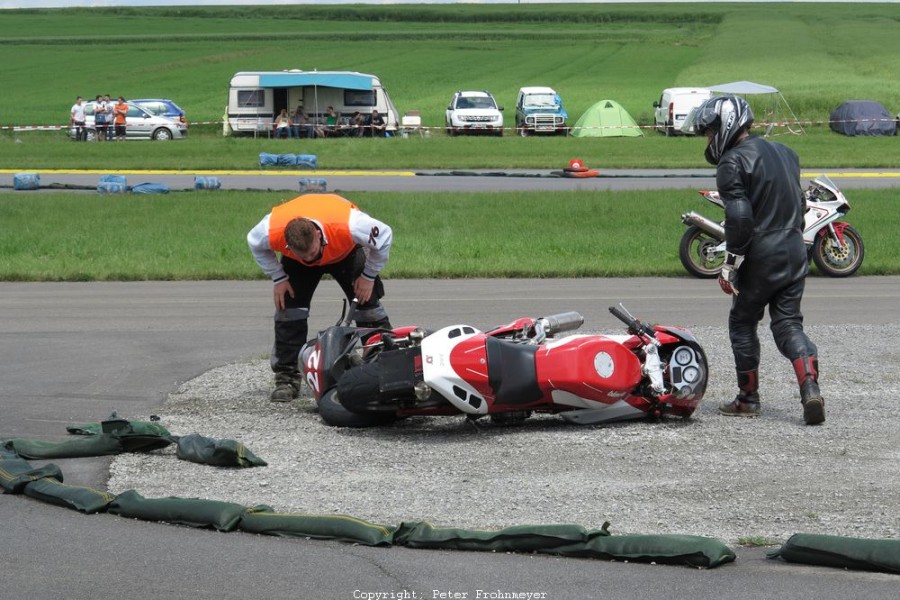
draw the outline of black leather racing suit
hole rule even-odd
[[[725,231],[727,251],[745,258],[738,271],[736,285],[738,292],[734,297],[729,317],[729,333],[738,373],[757,369],[760,361],[760,349],[757,328],[768,305],[771,322],[770,327],[779,351],[793,362],[796,358],[816,356],[818,350],[803,331],[800,306],[809,267],[806,248],[802,237],[805,203],[800,185],[800,170],[798,156],[786,146],[756,137],[748,137],[725,153],[717,165],[716,183],[725,207]]]

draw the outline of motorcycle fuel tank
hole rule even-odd
[[[609,403],[619,401],[641,381],[641,363],[634,353],[612,337],[600,336],[569,336],[558,341],[546,344],[539,349],[536,355],[537,378],[541,386],[547,386],[550,392],[563,391],[588,401],[584,406],[591,406],[593,402]]]

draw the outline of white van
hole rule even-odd
[[[374,75],[348,71],[316,71],[286,70],[238,72],[231,79],[228,94],[226,129],[236,134],[269,134],[272,130],[275,116],[285,109],[291,114],[300,106],[313,122],[323,122],[329,106],[333,107],[343,123],[348,123],[353,113],[359,112],[366,116],[377,110],[383,117],[387,125],[386,131],[397,131],[399,119],[395,106],[378,78]]]
[[[698,107],[712,96],[712,92],[708,89],[699,87],[694,88],[688,87],[678,87],[663,90],[658,102],[652,102],[655,109],[655,123],[657,131],[663,132],[668,136],[679,134],[690,135],[682,129],[685,120],[692,109]]]

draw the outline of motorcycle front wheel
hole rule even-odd
[[[828,232],[816,236],[812,251],[812,258],[816,266],[822,273],[831,277],[846,277],[855,273],[861,266],[865,252],[861,235],[852,227],[848,225],[842,230],[843,244],[839,244]]]
[[[718,276],[725,258],[725,252],[716,252],[715,248],[720,245],[721,241],[694,225],[690,225],[682,236],[679,249],[679,256],[683,266],[692,275],[699,278],[714,278]]]

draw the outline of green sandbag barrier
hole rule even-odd
[[[34,481],[48,477],[52,477],[59,481],[63,480],[62,472],[58,466],[51,463],[39,468],[34,468],[26,460],[17,457],[13,458],[0,458],[0,485],[6,493],[17,494],[22,493],[26,485]],[[15,456],[11,453],[5,452],[2,456]]]
[[[735,554],[718,540],[697,536],[663,535],[611,536],[606,522],[601,529],[589,530],[574,524],[534,525],[513,526],[497,530],[479,530],[456,528],[437,528],[426,522],[404,522],[398,527],[375,524],[348,515],[313,515],[277,513],[270,507],[262,505],[250,508],[234,503],[194,498],[145,498],[132,489],[116,496],[94,489],[62,484],[62,474],[54,464],[34,470],[23,458],[97,456],[127,451],[155,449],[172,443],[174,437],[155,429],[141,429],[123,421],[115,432],[105,433],[89,424],[75,427],[82,438],[61,443],[16,439],[0,443],[0,483],[7,492],[18,493],[87,513],[106,511],[120,516],[228,531],[239,530],[260,534],[334,540],[376,546],[391,546],[495,552],[543,553],[566,556],[679,564],[711,568],[735,560]],[[192,435],[178,448],[182,455],[205,461],[226,461],[231,466],[251,466],[264,463],[237,442]]]
[[[60,506],[77,510],[84,513],[89,514],[105,511],[115,495],[88,487],[67,485],[52,477],[47,477],[28,483],[24,489],[25,495],[46,502]]]
[[[417,548],[446,549],[501,552],[532,552],[543,551],[554,552],[558,547],[584,543],[597,536],[609,536],[608,522],[599,530],[588,531],[580,525],[568,524],[512,526],[498,530],[477,530],[457,528],[436,528],[429,522],[403,522],[394,538],[394,544]]]
[[[598,530],[587,530],[578,525],[571,524],[514,526],[495,531],[473,530],[450,528],[435,528],[429,523],[403,523],[395,536],[394,543],[416,548],[449,549],[500,552],[537,552],[566,556],[667,564],[684,564],[697,567],[712,568],[736,559],[734,552],[718,539],[699,536],[675,535],[645,535],[611,536],[608,530],[609,522]]]
[[[334,540],[371,546],[392,546],[394,534],[397,528],[374,524],[346,515],[310,515],[277,513],[266,507],[246,509],[239,524],[239,529],[246,532],[284,537],[305,537],[317,539]]]
[[[266,462],[258,457],[240,442],[230,439],[221,439],[202,436],[196,433],[178,437],[176,454],[179,459],[216,466],[232,466],[245,468],[257,466],[267,466]]]
[[[583,544],[576,544],[551,550],[549,553],[578,557],[639,562],[652,562],[662,564],[685,565],[706,568],[713,568],[735,560],[737,555],[719,539],[701,536],[670,534],[649,535],[597,536]]]
[[[244,506],[234,503],[194,498],[167,497],[147,499],[132,489],[119,495],[109,504],[108,512],[125,517],[136,518],[151,521],[161,521],[201,528],[212,528],[222,531],[233,531],[237,526],[245,510]]]
[[[900,540],[876,539],[868,539],[829,535],[813,534],[793,534],[781,548],[767,554],[770,559],[781,558],[785,561],[838,568],[864,570],[900,574]]]

